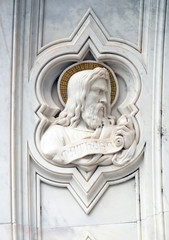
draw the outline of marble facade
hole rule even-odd
[[[1,149],[0,160],[1,164],[0,175],[0,239],[7,240],[96,240],[169,240],[169,189],[168,176],[169,170],[168,151],[169,129],[168,121],[169,117],[169,85],[168,81],[169,71],[169,27],[168,10],[169,2],[165,0],[103,0],[70,1],[46,0],[21,0],[11,1],[0,1],[0,57],[0,92],[2,99],[0,103],[1,115],[0,120],[1,132],[0,137]],[[121,167],[116,167],[112,165],[102,166],[98,165],[95,169],[85,171],[78,166],[62,166],[52,163],[43,153],[41,146],[42,135],[64,107],[57,94],[57,85],[60,76],[67,68],[86,61],[103,64],[112,70],[117,78],[118,86],[118,96],[110,114],[118,119],[123,115],[133,114],[136,124],[134,125],[137,138],[137,145],[131,162]]]

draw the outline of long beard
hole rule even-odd
[[[89,128],[96,130],[95,129],[102,126],[103,119],[105,118],[106,114],[106,109],[105,105],[104,105],[100,103],[96,104],[90,104],[90,106],[85,107],[84,111],[82,113],[82,118]]]

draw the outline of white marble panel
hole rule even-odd
[[[165,212],[164,217],[165,222],[164,223],[164,227],[166,240],[168,240],[169,238],[169,224],[168,226],[169,222],[169,212]]]
[[[42,236],[42,240],[49,240],[47,239],[54,240],[125,240],[123,239],[130,240],[135,240],[139,239],[137,233],[137,224],[135,223],[126,223],[124,224],[119,224],[99,225],[95,225],[88,227],[89,226],[77,227],[73,227],[65,228],[67,227],[59,228],[43,229]]]
[[[11,224],[0,224],[0,239],[5,240],[12,240],[12,228]]]
[[[0,108],[1,113],[0,116],[0,124],[1,128],[0,132],[0,144],[1,148],[0,159],[1,166],[0,171],[0,198],[1,202],[0,207],[0,223],[10,223],[10,65],[11,49],[12,27],[12,22],[13,6],[12,1],[8,0],[6,1],[0,1],[0,7],[1,11],[0,16],[0,70],[0,97],[1,95]]]
[[[67,227],[77,227],[84,226],[88,225],[88,226],[112,224],[130,223],[134,223],[137,221],[136,212],[136,201],[135,182],[133,178],[127,182],[117,185],[111,186],[105,193],[96,205],[89,215],[88,215],[83,211],[74,198],[68,190],[64,188],[58,188],[42,183],[41,186],[41,218],[42,228],[52,229],[60,227],[61,229]]]
[[[139,230],[138,211],[136,199],[137,198],[134,179],[124,183],[110,187],[105,193],[93,209],[89,215],[84,212],[69,191],[64,188],[59,188],[43,183],[41,185],[41,217],[40,222],[42,226],[42,240],[138,240],[149,240],[153,239],[164,240],[164,229],[165,231],[165,239],[169,240],[169,185],[168,181],[169,171],[169,162],[168,158],[169,154],[168,146],[169,134],[169,126],[168,122],[169,118],[169,83],[168,79],[169,73],[168,63],[169,55],[169,23],[166,18],[166,29],[164,69],[164,74],[160,72],[162,68],[161,61],[154,65],[156,53],[160,60],[163,59],[163,53],[158,50],[158,46],[154,49],[155,31],[161,21],[156,14],[163,15],[162,10],[157,8],[155,4],[166,3],[162,0],[156,1],[151,0],[151,4],[155,6],[150,14],[151,22],[147,24],[147,28],[151,26],[149,34],[149,51],[146,52],[147,58],[143,59],[141,53],[139,56],[142,62],[146,59],[145,66],[148,70],[148,76],[142,84],[141,93],[138,102],[139,109],[138,120],[142,119],[141,132],[145,139],[147,145],[144,156],[144,160],[140,168],[139,175],[141,184],[140,187],[140,201],[141,205],[140,210],[142,218],[141,227]],[[43,45],[57,39],[69,37],[89,7],[92,8],[108,32],[113,37],[118,37],[131,42],[137,44],[139,40],[139,24],[140,4],[141,0],[104,0],[104,5],[102,0],[73,0],[69,1],[63,0],[40,0],[44,5],[44,29],[42,25]],[[0,102],[1,115],[0,120],[1,131],[0,138],[1,151],[0,158],[1,167],[0,174],[0,239],[5,240],[12,240],[12,229],[10,224],[3,224],[11,222],[10,169],[10,101],[11,94],[10,71],[10,60],[12,48],[12,31],[13,5],[11,0],[2,0],[0,3],[0,57],[0,94],[2,98]],[[29,229],[29,216],[32,210],[29,204],[32,192],[27,189],[29,180],[31,181],[29,173],[27,169],[28,164],[27,159],[27,148],[26,141],[31,138],[35,127],[35,123],[38,119],[37,115],[31,112],[34,108],[32,102],[35,104],[36,99],[33,99],[33,86],[31,89],[32,96],[30,97],[27,84],[27,74],[21,76],[17,78],[18,82],[23,80],[23,94],[24,98],[23,105],[23,127],[27,130],[23,131],[23,141],[20,146],[23,153],[22,162],[22,166],[18,167],[18,172],[22,172],[22,181],[18,180],[16,187],[16,202],[19,207],[15,217],[18,223],[18,231],[21,236],[24,228],[24,236],[16,240],[29,239],[29,230],[33,232],[31,240],[36,239],[34,238],[35,228]],[[157,87],[160,93],[155,95],[159,97],[155,103],[162,100],[162,120],[163,126],[159,125],[159,129],[153,126],[155,113],[152,117],[154,100],[152,96]],[[23,36],[25,47],[23,64],[27,73],[27,64],[30,58],[25,53],[29,51],[29,45],[28,41],[30,33],[28,24],[29,20],[27,17],[24,30],[25,32]],[[161,152],[161,146],[159,152],[156,144],[152,146],[152,138],[156,133],[154,129],[158,130],[158,134],[161,135],[158,141],[161,145],[161,136],[162,138],[162,171],[158,164],[158,156],[155,155]],[[125,85],[120,84],[121,90],[120,102],[124,99]],[[158,199],[162,204],[162,211],[158,211]],[[153,82],[153,77],[158,73],[159,81]],[[28,8],[24,12],[20,11],[21,15],[25,16],[24,13],[28,13]],[[24,1],[12,1],[24,5]],[[18,49],[18,58],[20,53],[23,49]],[[161,84],[153,88],[156,82]],[[35,41],[30,38],[33,46]],[[161,221],[163,214],[165,222]],[[160,174],[153,173],[159,170]],[[28,3],[39,2],[35,0]],[[155,19],[157,19],[157,26],[155,24]],[[21,128],[18,122],[17,128]],[[37,213],[35,211],[35,223]],[[162,185],[161,182],[161,171],[162,173]],[[160,35],[164,33],[159,30]],[[163,88],[161,97],[161,86]],[[24,203],[20,204],[22,198]],[[158,64],[161,66],[158,71]],[[159,110],[158,106],[154,111]],[[137,53],[133,51],[133,56]],[[152,153],[152,148],[156,150]]]
[[[165,225],[164,223],[165,229],[166,239],[169,239],[169,83],[168,79],[169,73],[169,66],[168,68],[169,62],[169,50],[168,52],[169,46],[169,4],[168,7],[166,17],[166,27],[165,31],[164,60],[164,73],[163,86],[162,115],[162,156],[163,164],[162,162],[163,172],[163,194],[164,211],[164,215]]]
[[[139,28],[139,24],[140,4],[140,0],[122,0],[118,1],[114,0],[104,0],[104,5],[102,0],[84,0],[86,1],[78,0],[73,0],[69,1],[65,0],[60,1],[56,0],[52,0],[48,1],[44,1],[44,18],[43,37],[42,46],[52,41],[64,38],[68,38],[74,30],[89,8],[93,10],[108,32],[110,36],[130,41],[137,45],[138,39]]]

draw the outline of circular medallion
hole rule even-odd
[[[115,103],[116,99],[117,99],[118,87],[117,80],[115,75],[111,68],[105,65],[94,61],[85,61],[80,63],[79,63],[71,65],[71,66],[64,70],[64,72],[60,75],[58,83],[58,92],[59,98],[62,104],[65,105],[67,101],[67,88],[68,82],[71,76],[76,73],[85,70],[91,70],[97,67],[99,67],[106,68],[108,71],[110,79],[111,87],[111,103]]]

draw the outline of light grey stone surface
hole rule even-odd
[[[53,0],[51,1],[45,1],[44,6],[44,16],[43,41],[43,45],[55,40],[64,38],[69,37],[76,27],[89,8],[93,9],[96,14],[100,20],[111,37],[124,39],[129,41],[137,45],[139,38],[139,17],[141,9],[140,8],[140,1],[136,0],[131,0],[127,1],[123,0],[118,1],[114,0],[104,0],[104,2],[100,0],[88,0],[84,1],[80,0],[62,1]],[[55,8],[52,6],[58,6]]]
[[[169,171],[169,163],[168,159],[169,153],[169,147],[168,149],[169,143],[169,126],[168,122],[169,118],[169,93],[168,95],[169,83],[168,79],[169,73],[169,69],[168,65],[169,59],[169,50],[168,52],[169,44],[169,17],[167,13],[166,18],[166,28],[165,37],[164,64],[163,82],[162,103],[162,124],[163,122],[162,129],[162,157],[163,163],[162,161],[163,176],[163,180],[162,178],[163,184],[163,188],[164,196],[163,200],[164,204],[164,215],[165,223],[166,239],[169,239],[169,227],[168,229],[169,223],[169,185],[168,181]],[[169,7],[168,5],[168,9],[169,11]]]
[[[133,179],[129,181],[118,185],[112,186],[106,191],[102,198],[91,212],[90,215],[86,215],[76,201],[75,203],[73,196],[64,188],[59,188],[56,190],[55,188],[42,183],[41,190],[42,197],[41,201],[42,221],[42,228],[51,229],[53,228],[74,227],[102,225],[112,224],[131,223],[137,223],[136,209],[136,205],[135,184],[135,180]]]
[[[27,1],[17,0],[13,2],[8,0],[0,2],[0,93],[1,97],[0,106],[0,144],[1,148],[0,161],[0,239],[7,240],[48,240],[113,240],[169,240],[169,186],[168,182],[169,162],[168,141],[169,134],[168,120],[169,86],[168,82],[169,70],[168,66],[169,60],[168,48],[169,48],[168,0],[120,1],[74,1],[47,0]],[[136,165],[125,168],[121,172],[113,170],[108,167],[104,171],[100,168],[90,174],[73,168],[62,168],[50,163],[42,156],[39,145],[42,130],[48,115],[52,119],[58,112],[57,106],[58,98],[54,97],[56,89],[56,81],[63,70],[69,66],[84,59],[89,60],[96,59],[109,65],[114,71],[119,81],[119,97],[114,107],[113,114],[119,117],[123,111],[128,112],[128,103],[132,103],[132,109],[137,110],[136,118],[140,129],[139,144],[146,142],[144,153]],[[11,37],[13,29],[15,34]],[[59,108],[63,107],[60,103]]]
[[[101,240],[105,239],[108,240],[112,240],[112,236],[117,237],[114,239],[119,240],[123,240],[126,235],[130,239],[137,239],[137,227],[135,223],[124,223],[126,224],[120,223],[122,224],[97,225],[91,226],[92,227],[87,226],[77,227],[65,228],[45,229],[43,231],[43,239],[46,240],[50,237],[50,240],[63,240],[67,239],[80,240],[78,239],[87,240]]]
[[[0,112],[1,110],[0,119],[0,144],[1,148],[0,155],[0,187],[0,223],[10,223],[11,219],[11,194],[10,196],[11,188],[11,173],[10,169],[11,165],[10,158],[10,140],[11,142],[10,133],[10,124],[11,118],[10,114],[11,94],[12,94],[11,89],[11,60],[12,38],[12,32],[13,10],[13,2],[6,0],[8,1],[1,1],[0,4],[1,13],[0,14],[0,94],[1,98],[0,103]]]
[[[0,224],[0,235],[2,239],[7,240],[12,240],[12,225],[10,224]]]

